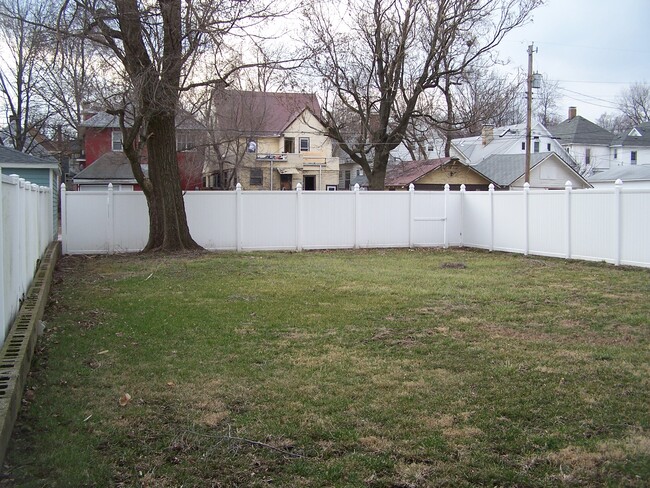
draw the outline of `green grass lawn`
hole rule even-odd
[[[650,473],[650,270],[464,250],[380,250],[289,253],[208,253],[185,256],[66,257],[60,261],[46,318],[48,327],[38,349],[4,471],[6,483],[19,486],[275,486],[394,487],[495,485],[504,486],[648,486]]]

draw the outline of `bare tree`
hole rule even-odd
[[[80,124],[83,120],[84,104],[102,98],[99,91],[100,79],[106,74],[101,57],[97,55],[97,48],[85,38],[67,37],[49,46],[44,50],[42,72],[43,83],[38,87],[38,94],[47,102],[53,117],[52,122],[67,128],[69,133],[77,135]]]
[[[642,123],[650,121],[650,84],[646,83],[634,83],[628,88],[623,90],[618,100],[619,109],[629,120],[634,125],[638,125]]]
[[[537,119],[546,127],[559,124],[562,120],[558,110],[558,101],[561,96],[559,92],[559,83],[549,80],[548,76],[543,76],[542,81],[541,88],[534,93],[534,108]]]
[[[539,0],[360,0],[351,2],[347,12],[339,12],[335,19],[322,5],[310,4],[305,14],[309,34],[308,45],[312,55],[311,67],[315,76],[322,80],[324,95],[324,114],[321,121],[329,134],[352,160],[363,168],[371,189],[383,189],[389,152],[402,142],[411,117],[418,111],[418,102],[423,93],[440,87],[446,78],[454,79],[466,71],[468,67],[499,44],[506,33],[525,22],[530,12],[540,4]]]
[[[17,150],[24,152],[32,152],[38,144],[37,134],[41,134],[49,115],[46,104],[38,95],[39,88],[42,84],[42,57],[48,38],[47,31],[42,25],[51,13],[49,3],[41,0],[0,0],[0,37],[5,45],[7,57],[3,57],[0,66],[0,93],[4,101],[9,144]]]
[[[600,115],[596,120],[596,124],[605,129],[615,134],[621,134],[627,130],[633,125],[629,118],[622,114],[611,114],[606,112]]]
[[[245,62],[232,66],[228,41],[236,33],[246,36],[246,27],[257,26],[275,12],[270,3],[247,0],[79,0],[65,4],[70,7],[61,14],[66,23],[60,27],[69,35],[84,37],[110,50],[123,69],[131,89],[127,99],[132,102],[134,113],[129,119],[125,105],[110,111],[120,117],[124,150],[129,160],[136,179],[142,188],[148,202],[150,229],[146,250],[174,251],[199,248],[188,229],[176,155],[176,117],[182,92],[206,85],[225,83]],[[149,163],[148,177],[142,172],[137,141],[141,138]],[[75,22],[86,19],[84,29],[75,29]]]

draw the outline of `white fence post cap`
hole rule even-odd
[[[524,184],[524,190],[530,190],[530,183],[526,182]]]
[[[108,190],[112,191],[113,189],[113,185],[110,181],[108,185]]]
[[[237,183],[236,186],[236,191],[240,191],[242,190],[242,186],[241,183]]]
[[[466,190],[466,186],[465,184],[461,184],[460,189],[460,191],[465,192]]]
[[[415,190],[414,184],[412,183],[410,183],[409,186],[409,191],[411,191],[411,192]]]
[[[296,190],[297,192],[301,192],[302,190],[302,184],[300,183],[299,182],[296,186]]]
[[[565,189],[568,189],[566,190],[572,189],[572,182],[569,180],[567,180],[565,184]]]
[[[622,185],[623,187],[623,183],[621,179],[620,178],[615,181],[615,186],[621,187]]]
[[[360,189],[360,187],[358,183],[356,183],[354,187],[354,191],[359,191]]]
[[[495,187],[493,183],[490,183],[488,187],[489,191],[494,191],[495,189]]]
[[[447,182],[444,186],[444,191],[450,191],[450,186]]]

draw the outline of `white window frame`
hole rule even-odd
[[[113,152],[123,152],[123,135],[121,131],[115,130],[111,132],[111,147]]]
[[[299,140],[299,152],[309,152],[310,150],[310,138],[308,137],[300,137]],[[303,149],[303,143],[306,143],[306,149]]]

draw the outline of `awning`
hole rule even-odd
[[[295,168],[276,168],[279,173],[279,174],[283,175],[288,174],[299,174],[299,171]]]

